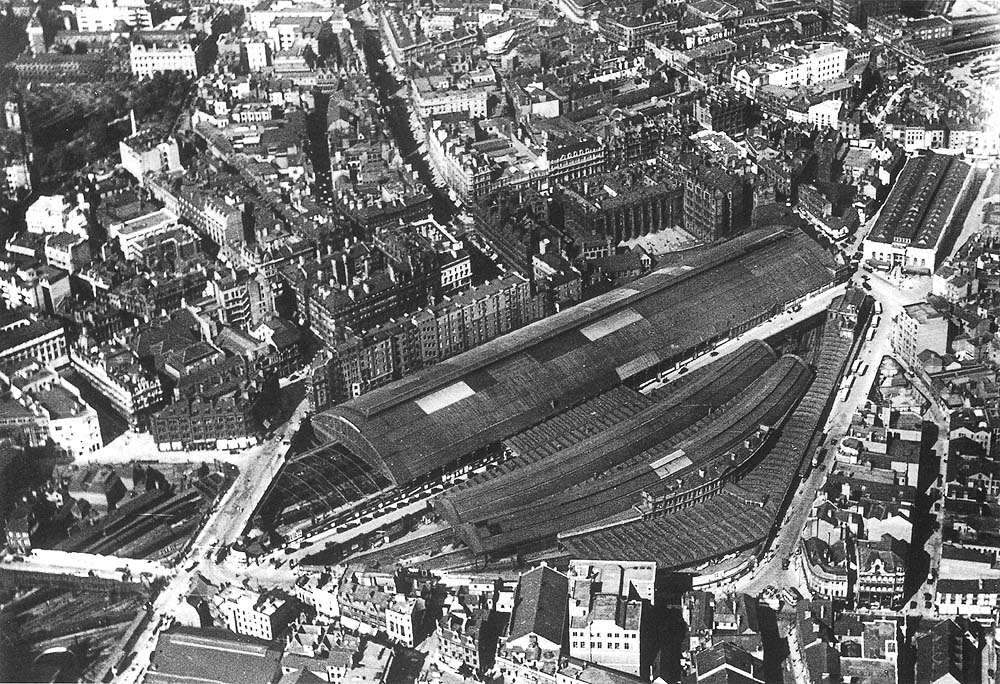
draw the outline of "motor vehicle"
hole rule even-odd
[[[785,570],[789,569],[790,565],[790,559],[784,559],[782,562],[782,568]]]
[[[683,374],[687,372],[688,371],[688,367],[681,367],[678,372],[678,374]]]
[[[718,356],[719,354],[720,353],[716,350],[712,350],[709,355],[712,357]]]
[[[862,284],[862,287],[866,290],[870,291],[872,288],[869,282],[865,280]]]

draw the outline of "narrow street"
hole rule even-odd
[[[371,82],[375,87],[380,105],[384,108],[386,122],[399,150],[399,154],[416,172],[434,198],[433,209],[435,219],[442,223],[447,223],[455,213],[455,207],[445,191],[434,184],[433,174],[424,155],[419,152],[419,146],[414,137],[409,125],[410,113],[407,101],[396,94],[402,86],[388,70],[377,31],[356,21],[352,25],[355,34],[362,37],[362,45]]]

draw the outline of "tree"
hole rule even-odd
[[[309,69],[312,70],[315,68],[317,57],[311,45],[307,44],[303,51],[303,57]]]

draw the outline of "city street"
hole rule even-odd
[[[953,256],[964,243],[982,228],[982,217],[984,207],[988,200],[1000,194],[1000,174],[994,169],[987,169],[985,177],[966,217],[961,232],[955,241],[949,256]],[[985,166],[985,162],[978,162],[979,165]]]
[[[199,533],[183,559],[176,564],[177,572],[153,603],[151,619],[136,642],[136,652],[128,669],[116,679],[122,684],[134,684],[142,680],[145,671],[149,664],[159,631],[168,626],[177,609],[186,596],[195,574],[205,570],[206,574],[212,574],[209,569],[214,563],[214,549],[233,542],[246,526],[253,511],[280,468],[288,448],[287,443],[295,433],[308,407],[304,399],[295,410],[283,429],[265,442],[244,452],[244,460],[237,478],[211,513],[208,521]]]
[[[818,293],[801,302],[801,308],[796,311],[787,310],[776,316],[771,318],[735,337],[727,340],[716,347],[682,364],[677,368],[664,374],[660,380],[650,381],[641,387],[641,391],[647,394],[679,377],[683,368],[685,373],[713,362],[718,358],[733,352],[750,340],[766,340],[797,324],[825,311],[832,300],[845,292],[846,284],[842,283]]]
[[[862,342],[857,358],[868,368],[864,375],[856,377],[846,401],[836,401],[826,423],[827,445],[834,445],[845,435],[852,416],[867,399],[870,389],[876,378],[881,360],[885,355],[891,355],[891,337],[892,319],[907,305],[924,299],[930,288],[930,278],[908,278],[898,287],[877,275],[869,277],[870,293],[883,307],[881,321],[872,340]],[[798,541],[812,506],[834,462],[833,453],[828,453],[822,467],[815,469],[799,485],[783,525],[765,558],[754,571],[737,582],[736,591],[758,594],[769,585],[781,588],[786,586],[805,587],[795,573],[794,563],[790,562],[797,548]],[[784,561],[789,561],[789,569],[783,569]],[[855,282],[860,282],[860,275],[855,278]]]

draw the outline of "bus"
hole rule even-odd
[[[848,397],[849,391],[847,388],[842,388],[839,392],[838,397],[840,401],[846,401]]]
[[[869,369],[869,365],[868,364],[864,364],[858,374],[861,376],[863,376],[867,374]]]
[[[880,324],[881,320],[881,316],[880,315],[876,315],[872,323],[872,328],[878,328]]]
[[[880,317],[883,312],[883,310],[881,302],[877,301],[876,300],[874,307],[874,313]]]
[[[853,374],[857,374],[859,371],[862,365],[862,361],[859,359],[860,360],[856,360],[852,366],[850,373]]]
[[[867,336],[867,341],[870,341],[869,342],[873,340],[876,334],[876,330],[875,328],[871,328],[868,333]]]

